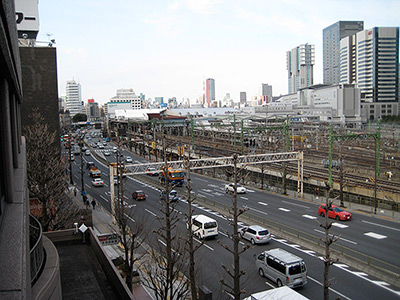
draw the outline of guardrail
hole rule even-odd
[[[32,287],[36,281],[41,273],[43,265],[45,261],[45,253],[43,248],[42,235],[42,229],[41,225],[37,219],[31,215],[29,215],[29,227],[30,249],[30,263],[31,283]]]
[[[386,281],[396,286],[400,287],[400,267],[360,252],[334,243],[330,245],[330,249],[332,257],[340,259],[341,262],[358,269],[360,269],[368,273]],[[274,235],[283,237],[286,239],[293,241],[311,249],[323,255],[325,246],[323,239],[295,228],[285,225],[281,223],[266,219],[265,217],[253,214],[249,211],[245,211],[240,217],[240,221],[249,222],[267,227]],[[197,201],[201,201],[207,207],[226,214],[231,206],[197,195]]]

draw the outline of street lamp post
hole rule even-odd
[[[70,184],[73,185],[72,169],[72,164],[71,153],[72,155],[71,150],[71,141],[70,138],[68,142],[69,150],[69,158],[68,156],[69,164],[69,170]]]
[[[83,142],[83,137],[80,137],[79,144],[80,149],[80,153],[81,167],[80,165],[81,173],[81,190],[82,200],[86,205],[86,198],[87,200],[86,193],[84,185],[84,179],[83,158],[82,152]]]

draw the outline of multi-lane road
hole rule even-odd
[[[351,222],[334,222],[330,233],[341,236],[337,243],[386,262],[400,268],[400,224],[355,213]],[[253,215],[284,224],[323,239],[323,232],[317,221],[323,222],[323,218],[317,215],[318,205],[249,188],[246,194],[238,195],[238,206],[246,206]],[[241,280],[241,288],[246,291],[245,295],[276,287],[275,283],[259,276],[254,263],[254,256],[265,250],[278,247],[285,249],[305,259],[308,270],[308,284],[296,291],[311,299],[321,299],[323,295],[323,263],[321,255],[275,236],[269,244],[253,246],[240,256],[240,266],[246,273]],[[222,264],[230,267],[232,263],[232,255],[219,244],[232,244],[225,232],[232,232],[231,227],[225,216],[209,208],[196,205],[194,214],[206,214],[218,221],[220,234],[213,240],[206,240],[196,253],[197,285],[206,287],[213,292],[213,299],[230,299],[223,291],[219,279],[228,277],[222,268]],[[400,289],[339,262],[331,267],[330,277],[332,281],[330,298],[353,299],[396,299],[400,297]],[[156,216],[162,216],[159,200],[159,187],[156,177],[143,181],[128,176],[125,185],[127,202],[135,219],[145,221],[149,232],[160,227]],[[232,200],[232,196],[225,193],[223,189],[225,182],[201,175],[191,174],[194,194],[228,205]],[[102,178],[107,184],[103,187],[93,187],[87,169],[84,175],[85,190],[105,208],[110,211],[109,174],[108,167],[92,155],[88,156],[83,155],[84,161],[93,161],[102,172]],[[186,192],[184,188],[178,188],[182,198],[176,205],[175,212],[181,217],[177,233],[183,237],[185,233],[185,216],[188,207],[184,196]],[[129,197],[134,189],[143,189],[147,195],[147,201],[135,202]],[[73,181],[80,187],[80,159],[77,155],[73,165]],[[133,159],[133,163],[145,163],[144,159],[124,150],[124,157],[130,155]],[[162,243],[153,233],[148,236],[148,243],[153,245]],[[101,152],[112,149],[114,145],[110,144],[103,149],[89,149],[103,156]],[[103,157],[111,162],[116,160],[111,150],[111,155]],[[246,240],[241,244],[248,244]]]

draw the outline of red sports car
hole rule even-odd
[[[343,210],[338,206],[336,205],[332,205],[328,212],[328,217],[331,218],[338,220],[350,220],[353,218],[352,217],[351,213]],[[321,204],[318,210],[318,214],[321,216],[325,216],[326,212],[325,204]]]

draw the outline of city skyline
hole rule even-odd
[[[240,92],[246,92],[249,98],[257,94],[257,88],[262,82],[271,85],[275,96],[287,94],[286,51],[304,43],[315,44],[314,84],[323,83],[322,48],[323,29],[340,20],[362,20],[366,29],[374,27],[399,26],[397,13],[400,9],[399,1],[385,1],[384,5],[378,1],[323,1],[309,1],[298,3],[290,0],[269,2],[261,1],[195,1],[191,0],[138,2],[134,1],[117,1],[111,5],[105,1],[73,1],[65,5],[47,0],[40,0],[39,5],[40,30],[38,38],[38,45],[51,39],[56,40],[58,67],[58,87],[60,96],[65,94],[66,81],[73,79],[81,84],[83,102],[92,97],[101,105],[114,96],[117,89],[132,88],[138,96],[141,92],[148,98],[163,97],[167,99],[175,96],[179,103],[183,98],[198,99],[203,95],[203,82],[205,78],[214,78],[216,83],[216,100],[222,100],[225,94],[229,92],[233,100],[238,103]]]

